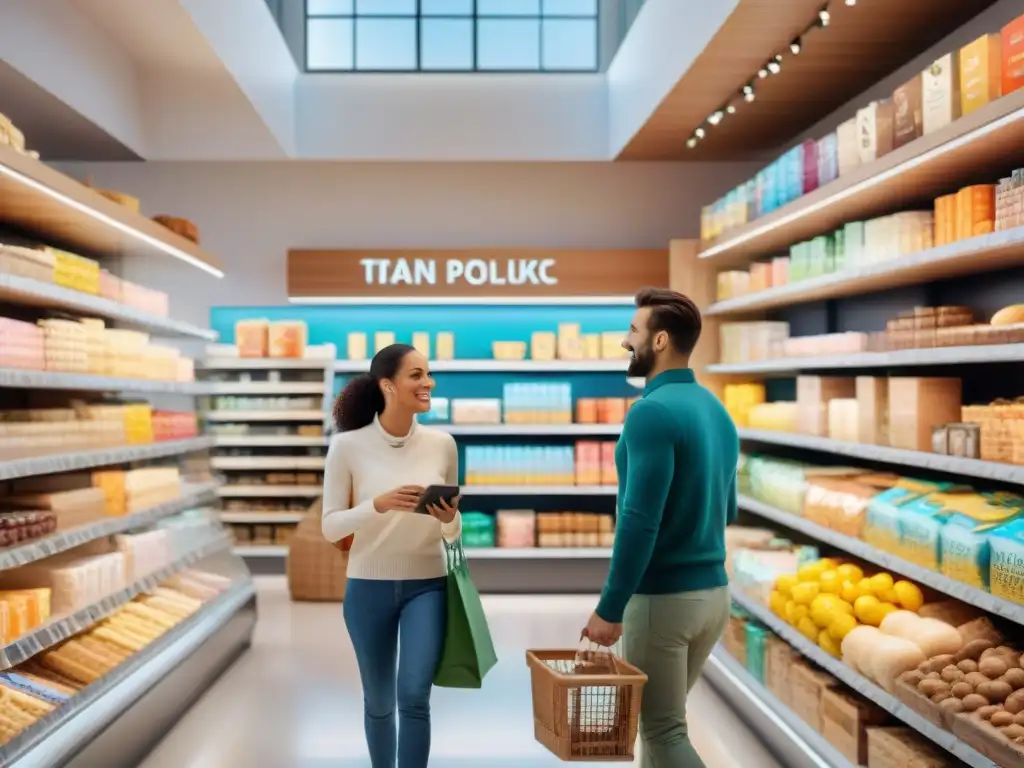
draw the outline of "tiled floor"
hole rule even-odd
[[[260,577],[259,625],[253,648],[233,666],[154,751],[141,768],[286,768],[369,768],[362,733],[361,697],[355,662],[338,605],[291,604],[283,578]],[[436,689],[433,699],[434,747],[431,762],[433,768],[550,768],[561,764],[533,741],[529,678],[523,648],[571,646],[594,602],[592,598],[497,597],[484,599],[500,661],[480,692]],[[692,739],[709,768],[780,768],[748,730],[706,684],[700,684],[689,705]]]

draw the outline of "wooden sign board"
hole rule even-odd
[[[561,298],[631,298],[639,289],[649,286],[668,287],[669,263],[667,250],[566,250],[501,248],[497,249],[446,250],[289,250],[287,262],[288,295],[292,300],[370,298],[404,300],[427,299],[477,300],[481,299],[554,300]]]

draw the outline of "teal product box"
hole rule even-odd
[[[864,222],[851,222],[844,225],[843,232],[845,251],[844,267],[855,268],[866,262],[865,243],[865,227]]]
[[[901,554],[902,536],[900,518],[903,507],[923,496],[930,491],[895,487],[886,490],[869,500],[863,536],[866,542],[882,550],[895,554]],[[924,483],[921,487],[929,487]],[[930,490],[937,490],[933,486]]]
[[[761,684],[765,684],[765,661],[767,640],[769,633],[765,628],[752,621],[748,621],[745,626],[746,665],[748,670]]]
[[[833,257],[830,272],[842,271],[846,263],[846,245],[845,230],[841,229],[834,232],[832,236],[833,244]]]
[[[1018,519],[1006,525],[1001,526],[992,532],[989,539],[991,553],[990,566],[990,592],[995,596],[1020,604],[1024,604],[1024,520]]]
[[[942,574],[950,578],[985,590],[989,589],[991,551],[989,542],[992,526],[980,525],[972,518],[962,514],[955,513],[949,517],[940,534],[940,569]]]
[[[427,424],[444,424],[450,422],[450,399],[441,397],[432,397],[430,410],[427,413],[420,416],[420,422]]]
[[[899,508],[900,555],[905,559],[916,564],[934,571],[940,570],[941,554],[941,534],[948,517],[941,505],[934,502],[926,496],[910,502]]]
[[[496,522],[494,516],[482,512],[468,511],[462,513],[462,535],[463,543],[466,548],[492,548],[496,546]]]

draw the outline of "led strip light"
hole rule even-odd
[[[200,269],[218,278],[224,278],[224,272],[212,266],[184,251],[127,225],[15,170],[5,165],[0,164],[0,173],[34,190],[42,193],[54,200],[140,241],[164,253]]]

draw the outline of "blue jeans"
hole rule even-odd
[[[441,656],[446,626],[446,578],[433,579],[391,581],[382,580],[348,579],[343,609],[345,621],[355,650],[364,694],[364,723],[372,768],[395,768],[397,759],[397,768],[427,768],[431,739],[430,698],[433,680]],[[396,699],[399,718],[397,741],[395,719]]]

